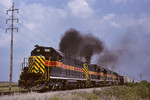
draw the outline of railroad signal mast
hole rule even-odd
[[[16,10],[18,14],[19,10],[14,8],[14,3],[13,1],[12,7],[8,10],[7,11],[7,16],[9,11],[10,13],[11,11],[11,16],[7,19],[6,20],[6,25],[8,21],[11,20],[11,24],[9,28],[6,29],[6,34],[7,32],[7,30],[11,30],[11,49],[10,62],[10,74],[9,87],[9,91],[11,91],[12,82],[12,78],[13,64],[13,31],[16,30],[17,30],[18,33],[18,28],[14,28],[14,22],[16,19],[17,23],[19,19],[18,18],[14,18],[14,13]]]

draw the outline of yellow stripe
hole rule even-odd
[[[40,62],[41,60],[44,65],[45,63],[41,58],[40,56],[37,57],[40,59]],[[42,58],[44,58],[43,56]]]
[[[33,57],[29,57],[29,67],[28,72],[32,73],[32,70],[33,66],[32,66],[34,62],[33,61]]]
[[[40,65],[42,66],[44,71],[45,71],[45,63],[43,63],[44,61],[42,60],[40,56],[37,57],[40,59],[40,61],[38,60]],[[42,62],[42,63],[41,62]],[[43,64],[44,64],[44,65]]]
[[[88,67],[87,66],[83,68],[82,69],[83,74],[84,72],[84,76],[87,80],[88,78]],[[85,64],[82,65],[85,66]]]
[[[35,73],[37,73],[35,69],[32,71]]]
[[[33,68],[33,65],[31,63],[30,69],[30,73]]]
[[[29,73],[32,73],[32,70],[33,66],[31,65],[30,64]]]
[[[39,67],[37,68],[41,68],[40,69],[44,74],[44,71],[39,65],[36,61],[35,64]]]
[[[36,70],[39,70],[36,66],[35,64],[34,67]]]
[[[83,72],[86,74],[88,74],[88,72],[86,71]]]
[[[39,64],[38,64],[35,62],[36,66],[37,64],[40,69],[41,70],[42,70],[44,74],[44,70],[41,68],[42,67],[38,65],[40,64],[42,63],[35,57],[36,60]]]

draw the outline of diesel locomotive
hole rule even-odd
[[[19,87],[31,90],[58,89],[77,88],[93,87],[107,85],[123,84],[124,83],[123,76],[121,76],[117,73],[102,67],[95,64],[90,64],[86,62],[84,62],[80,60],[64,54],[58,50],[55,49],[51,47],[45,47],[36,45],[33,51],[31,51],[31,55],[26,59],[25,57],[21,63],[20,70],[19,83]]]

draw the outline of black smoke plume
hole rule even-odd
[[[103,50],[104,46],[102,42],[103,41],[101,41],[97,38],[90,34],[86,35],[85,35],[81,46],[80,49],[80,55],[81,57],[85,57],[86,61],[89,62],[91,61],[91,57],[95,54],[100,54]]]
[[[87,35],[82,34],[78,31],[74,29],[71,29],[66,32],[65,33],[60,42],[59,47],[60,51],[64,53],[65,54],[70,55],[74,57],[84,57],[86,60],[86,62],[90,63],[91,59],[91,57],[95,54],[100,54],[102,52],[103,48],[104,48],[103,43],[102,41],[95,37],[91,34],[87,34]]]
[[[105,47],[102,53],[101,52],[101,56],[100,54],[97,60],[97,64],[101,66],[106,67],[111,66],[112,71],[116,66],[118,62],[119,56],[115,51],[111,50],[109,50],[109,49]]]
[[[83,40],[83,37],[77,30],[71,29],[67,31],[62,38],[60,42],[59,47],[60,51],[64,53],[65,54],[70,55],[74,57],[77,57],[79,54],[81,44]]]

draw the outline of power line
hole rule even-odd
[[[18,28],[15,28],[14,27],[14,20],[17,20],[18,23],[18,18],[14,18],[14,11],[17,11],[18,14],[18,9],[15,9],[14,7],[14,3],[13,3],[11,8],[8,10],[7,11],[7,16],[9,11],[12,12],[11,16],[7,19],[6,20],[6,24],[7,22],[7,21],[11,20],[11,26],[10,27],[6,29],[6,31],[7,33],[7,30],[11,30],[11,49],[10,62],[10,74],[9,87],[9,91],[11,91],[12,75],[13,65],[13,33],[14,29],[16,29],[18,32]]]
[[[1,29],[6,29],[4,27],[0,26]]]
[[[0,6],[2,9],[2,5],[4,8],[9,9],[7,7],[3,5],[1,4],[0,3],[1,6]],[[7,0],[6,2],[8,3]]]
[[[0,15],[1,18],[6,19],[5,17],[1,16]]]
[[[27,27],[23,25],[20,23],[18,23],[19,25],[23,27],[31,33],[33,34],[31,35],[33,35],[37,38],[39,39],[37,40],[40,40],[45,43],[48,44],[51,42],[47,40],[43,37],[34,32]],[[39,32],[40,32],[40,31],[39,30]],[[42,32],[41,31],[41,33],[42,33]]]
[[[27,27],[23,25],[22,26],[24,27],[29,31],[36,37],[41,40],[41,38],[43,43],[44,42],[48,44],[54,42],[52,43],[57,44],[53,41],[49,41],[45,39],[45,37],[39,35],[34,32]],[[30,22],[27,18],[20,14],[19,13],[20,17],[21,17],[27,21]],[[39,29],[41,28],[37,28],[35,29],[39,31],[37,32],[41,32],[41,33],[43,32]],[[20,23],[20,25],[21,25],[21,24]],[[43,40],[44,40],[45,41],[43,41]]]
[[[5,13],[1,11],[0,11],[4,16],[5,14]]]

